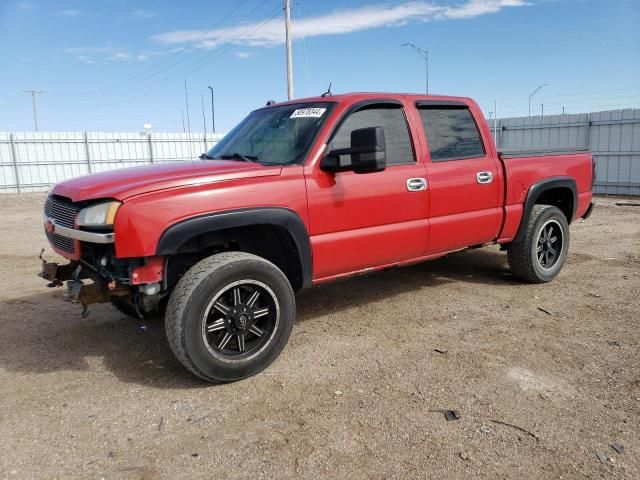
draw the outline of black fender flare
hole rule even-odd
[[[304,223],[298,214],[289,209],[280,207],[260,207],[209,213],[186,219],[170,226],[164,231],[159,240],[156,249],[156,256],[168,256],[175,255],[186,241],[196,236],[230,228],[257,225],[271,225],[285,228],[294,240],[301,262],[303,287],[309,287],[312,282],[312,253],[309,235]]]
[[[520,241],[525,229],[533,208],[540,196],[546,191],[556,188],[566,188],[570,189],[573,195],[573,210],[571,216],[568,220],[569,224],[575,217],[578,199],[576,182],[573,178],[564,176],[544,179],[534,184],[529,188],[524,204],[521,222],[513,242]]]

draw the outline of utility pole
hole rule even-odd
[[[409,46],[417,52],[425,61],[425,76],[426,90],[426,94],[429,94],[429,52],[421,48],[410,42],[406,43],[400,45],[402,46]]]
[[[541,117],[544,117],[544,105],[545,104],[541,103]]]
[[[207,129],[206,125],[206,121],[204,103],[204,97],[202,94],[201,97],[202,115],[203,119],[204,137],[206,138]]]
[[[211,93],[211,104],[212,124],[212,131],[214,135],[216,133],[215,122],[214,99],[214,92],[212,87],[208,86],[209,89]]]
[[[490,125],[493,120],[493,111],[488,112],[489,114],[489,123]],[[494,140],[495,142],[495,137]]]
[[[28,93],[31,94],[32,98],[33,117],[34,127],[34,131],[37,132],[39,131],[38,124],[37,116],[36,101],[36,95],[44,93],[45,92],[37,90],[31,89],[33,90],[24,90],[24,93]]]
[[[186,80],[184,81],[185,97],[186,112],[187,118],[187,128],[189,135],[191,134],[190,123],[189,107],[188,94],[187,86],[187,82]]]
[[[494,100],[494,140],[497,146],[497,100]]]
[[[183,133],[186,133],[185,120],[184,109],[181,109],[182,119],[182,123]]]
[[[534,96],[544,87],[549,85],[550,84],[546,83],[539,86],[533,91],[529,94],[529,102],[528,115],[530,118],[531,114],[531,102]]]
[[[285,0],[284,10],[285,12],[285,28],[286,50],[287,78],[287,92],[289,100],[293,99],[293,83],[292,60],[291,31],[291,4],[290,0]]]
[[[186,78],[184,82],[185,95],[185,99],[187,119],[188,139],[188,145],[189,153],[190,157],[193,157],[192,149],[191,132],[190,124],[189,105],[188,96],[187,83]]]

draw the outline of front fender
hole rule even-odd
[[[310,286],[312,279],[312,252],[308,233],[304,223],[298,214],[289,209],[276,207],[265,207],[261,208],[251,208],[205,214],[187,219],[170,226],[162,234],[157,244],[156,255],[161,256],[169,256],[177,254],[185,243],[197,236],[231,228],[259,225],[271,225],[281,227],[287,230],[295,242],[300,257],[303,279],[303,286]]]

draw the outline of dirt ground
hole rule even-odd
[[[574,223],[568,262],[558,279],[546,285],[523,285],[510,277],[505,254],[494,247],[458,253],[431,263],[353,278],[298,294],[298,318],[289,344],[275,364],[257,376],[234,384],[213,387],[194,378],[172,357],[161,322],[141,324],[104,305],[93,306],[89,318],[81,319],[79,306],[62,303],[62,289],[50,290],[37,276],[39,249],[46,245],[40,221],[43,194],[0,195],[0,273],[4,281],[0,296],[0,478],[215,478],[372,478],[640,478],[640,207],[615,207],[615,198],[599,198],[591,220]],[[456,409],[462,418],[447,422],[440,409]],[[625,446],[622,455],[610,447],[614,441]],[[604,453],[603,464],[595,452]]]

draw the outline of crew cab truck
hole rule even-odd
[[[438,258],[461,249],[498,243],[506,250],[513,275],[527,282],[548,282],[558,275],[568,254],[571,221],[590,215],[595,166],[589,153],[530,157],[508,157],[497,152],[490,131],[477,104],[469,98],[405,94],[355,93],[271,103],[254,111],[200,159],[110,171],[61,182],[51,189],[44,210],[45,232],[54,251],[71,261],[65,265],[43,262],[42,276],[53,286],[67,285],[66,299],[86,305],[97,302],[111,302],[124,313],[138,318],[164,315],[167,339],[178,360],[195,375],[211,382],[229,382],[256,374],[276,359],[288,340],[296,316],[294,291],[350,275]]]

